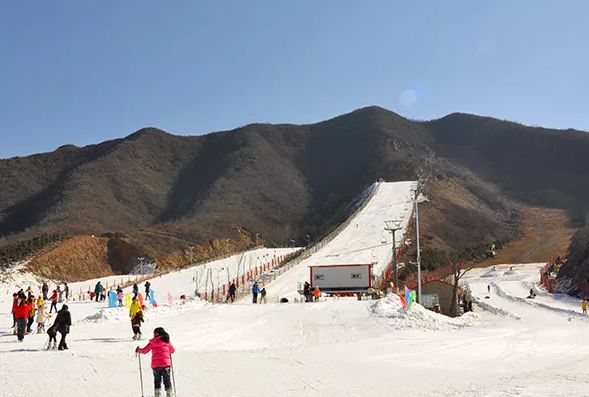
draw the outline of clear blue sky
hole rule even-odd
[[[84,145],[126,135],[144,126],[156,126],[176,134],[199,134],[228,129],[254,122],[311,123],[368,105],[377,104],[411,118],[432,119],[457,111],[493,116],[534,125],[589,130],[589,1],[469,1],[354,1],[334,0],[258,1],[192,0],[34,1],[0,0],[0,158],[52,150],[65,143]]]

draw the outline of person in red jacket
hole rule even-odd
[[[18,298],[17,305],[14,310],[14,314],[16,319],[17,331],[17,337],[19,342],[23,341],[30,312],[32,308],[32,304],[29,303],[24,296]]]
[[[55,311],[58,312],[57,306],[58,298],[58,294],[56,290],[53,290],[52,294],[50,298],[51,302],[51,305],[49,313],[51,314],[53,310],[54,307],[55,309]]]
[[[173,392],[170,378],[171,356],[176,350],[170,342],[169,335],[163,328],[159,327],[154,330],[154,336],[144,348],[136,347],[136,353],[145,354],[152,350],[152,358],[151,365],[154,376],[155,397],[160,397],[162,378],[166,393],[166,397],[173,397]]]

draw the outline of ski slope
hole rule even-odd
[[[417,182],[378,182],[374,188],[374,192],[367,203],[350,219],[347,226],[333,239],[316,252],[266,287],[269,297],[286,297],[290,299],[300,296],[297,291],[298,282],[309,281],[309,265],[358,264],[374,263],[374,275],[380,275],[392,259],[392,237],[390,233],[385,231],[385,221],[392,220],[398,220],[402,228],[395,235],[397,246],[401,244],[412,213],[412,205],[413,191],[417,187]]]
[[[586,335],[589,324],[587,317],[569,312],[575,307],[573,298],[564,299],[540,292],[538,302],[526,302],[524,294],[529,284],[538,279],[538,265],[514,265],[514,274],[504,275],[510,266],[498,266],[492,277],[480,277],[491,269],[473,270],[465,279],[474,294],[489,310],[476,306],[476,312],[458,319],[450,319],[418,307],[402,312],[398,299],[390,297],[377,301],[329,301],[305,304],[213,305],[199,301],[147,309],[143,332],[147,336],[154,327],[163,326],[169,331],[178,352],[173,357],[178,396],[295,396],[310,395],[333,396],[390,396],[394,395],[431,396],[589,396]],[[140,396],[138,362],[133,352],[137,342],[131,340],[131,331],[126,309],[107,309],[103,303],[87,302],[70,303],[74,323],[68,338],[70,351],[40,351],[47,339],[46,335],[29,334],[21,344],[8,332],[11,320],[7,309],[0,312],[0,397],[52,397],[95,395]],[[143,357],[142,364],[146,397],[152,395],[149,357]],[[485,300],[487,285],[492,285],[491,297]]]
[[[328,396],[387,395],[442,396],[589,396],[586,381],[589,371],[584,360],[589,351],[586,341],[588,319],[568,313],[573,302],[543,294],[542,302],[559,310],[520,301],[521,293],[537,275],[538,265],[515,265],[515,274],[481,278],[482,271],[474,271],[466,280],[476,298],[485,299],[487,307],[515,314],[519,318],[477,308],[475,315],[452,321],[418,307],[407,314],[399,315],[397,301],[329,301],[310,304],[212,305],[197,301],[186,304],[147,310],[144,334],[157,326],[164,326],[170,333],[177,350],[174,360],[178,396],[297,396],[310,394]],[[47,339],[45,335],[29,335],[21,345],[7,331],[9,316],[4,311],[0,316],[0,396],[50,397],[100,394],[123,396],[140,396],[138,366],[127,315],[125,309],[108,309],[94,302],[77,302],[70,305],[74,321],[69,339],[70,351],[39,351]],[[142,361],[146,397],[152,393],[148,358]],[[484,298],[489,281],[495,286],[489,299]]]

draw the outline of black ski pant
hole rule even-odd
[[[160,390],[162,381],[163,379],[164,386],[166,391],[172,389],[170,378],[170,367],[159,367],[153,368],[154,380],[154,387],[156,390]]]
[[[53,300],[50,307],[50,312],[48,313],[52,313],[53,309],[54,307],[56,312],[58,311],[57,308],[57,302],[53,302]]]
[[[61,338],[58,347],[59,350],[66,349],[68,348],[66,343],[66,339],[67,333],[64,333],[60,332],[61,336]]]
[[[142,335],[140,328],[140,326],[134,325],[132,325],[132,329],[134,334],[137,335]]]
[[[13,324],[12,328],[16,327],[16,318],[14,313],[12,313],[13,320]]]
[[[27,327],[26,332],[30,333],[31,331],[31,327],[34,322],[34,317],[29,317],[27,324]]]
[[[253,302],[254,304],[257,303],[257,298],[258,294],[253,294]]]
[[[27,319],[25,318],[18,318],[16,319],[17,331],[17,336],[19,341],[24,339],[27,323]]]

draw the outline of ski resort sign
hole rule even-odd
[[[363,293],[372,288],[373,283],[372,270],[373,264],[343,264],[339,265],[324,265],[310,266],[310,279],[312,288],[319,287],[322,293],[333,294],[350,294]]]

